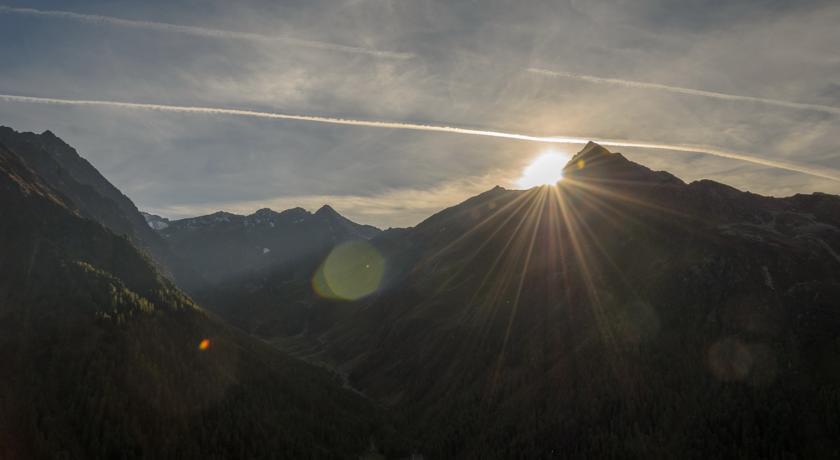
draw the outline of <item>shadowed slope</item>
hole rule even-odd
[[[198,292],[221,282],[227,282],[249,272],[258,272],[289,263],[313,253],[320,253],[339,242],[350,239],[369,239],[381,232],[375,227],[357,224],[343,217],[330,207],[326,205],[314,213],[298,208],[277,212],[267,208],[261,209],[250,215],[244,216],[220,211],[214,214],[171,221],[158,231],[176,254],[196,269],[207,281],[206,285],[196,286],[194,291]]]
[[[189,286],[199,281],[191,270],[177,259],[164,242],[148,225],[132,201],[116,188],[73,148],[49,131],[39,134],[27,132],[17,132],[9,128],[0,126],[0,142],[9,150],[22,158],[43,183],[67,197],[68,205],[82,216],[98,222],[117,235],[124,235],[137,247],[150,256],[156,267],[182,285]]]
[[[377,411],[357,395],[341,388],[334,376],[290,358],[212,319],[163,277],[126,237],[116,236],[97,222],[80,217],[68,197],[48,185],[19,157],[0,144],[0,338],[0,458],[208,458],[301,458],[305,457],[348,458],[367,450],[373,442],[387,445],[388,435]]]
[[[263,289],[271,291],[270,298],[282,296],[279,292],[287,288],[298,296],[301,289],[309,291],[309,275],[334,246],[343,242],[356,240],[365,241],[379,234],[380,230],[372,226],[357,224],[342,216],[327,204],[313,213],[297,207],[280,212],[265,208],[246,216],[224,212],[167,222],[159,232],[177,256],[191,265],[204,281],[190,286],[189,292],[204,305],[234,324],[248,331],[263,328],[264,321],[255,322],[250,320],[263,314],[251,312],[251,306],[256,304],[269,309],[273,303],[267,305],[251,296],[266,297],[261,294]],[[295,279],[294,283],[274,283],[278,277]],[[262,320],[270,321],[270,311]]]
[[[437,214],[412,229],[384,233],[373,241],[387,261],[387,281],[380,293],[356,302],[335,302],[285,290],[259,298],[283,326],[261,329],[263,333],[302,335],[277,342],[298,347],[308,337],[318,343],[316,357],[346,368],[354,385],[411,415],[406,422],[424,441],[421,450],[439,456],[497,457],[557,455],[591,457],[622,454],[643,457],[714,455],[760,457],[782,454],[817,456],[837,451],[840,434],[831,414],[839,408],[840,368],[832,359],[840,351],[834,338],[840,325],[837,307],[840,296],[840,198],[816,194],[780,199],[761,197],[706,180],[687,184],[665,172],[655,172],[591,143],[568,164],[560,186],[510,192],[499,187]]]

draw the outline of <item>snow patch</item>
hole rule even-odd
[[[764,272],[764,277],[765,285],[771,289],[771,290],[775,290],[773,280],[771,275],[767,266],[762,266],[763,274]]]

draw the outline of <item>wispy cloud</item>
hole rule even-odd
[[[744,102],[751,102],[799,110],[810,110],[833,114],[840,115],[840,107],[786,101],[775,99],[739,95],[724,93],[653,83],[613,78],[609,78],[536,68],[527,68],[528,72],[545,76],[570,79],[599,84],[607,84],[633,88],[664,91],[679,94],[710,98],[729,101]]]
[[[93,24],[104,24],[112,26],[144,29],[177,33],[210,38],[242,40],[262,42],[281,42],[292,45],[330,51],[367,55],[379,58],[404,60],[414,58],[413,54],[381,50],[326,42],[307,40],[284,36],[275,36],[252,33],[216,29],[159,22],[132,20],[101,15],[83,14],[65,11],[12,7],[0,5],[0,13],[57,18],[71,20]]]
[[[731,151],[705,146],[641,141],[625,139],[605,139],[571,136],[538,136],[520,133],[441,125],[409,123],[388,121],[341,118],[223,108],[182,106],[99,100],[83,100],[36,97],[16,95],[0,94],[0,101],[26,103],[110,107],[128,109],[150,110],[185,113],[194,113],[285,120],[340,125],[445,133],[489,137],[542,143],[583,144],[592,141],[608,147],[624,147],[703,154],[747,162],[763,166],[782,169],[840,182],[840,172],[825,168],[819,169],[793,163],[763,158],[758,155]]]

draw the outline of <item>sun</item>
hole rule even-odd
[[[563,178],[563,168],[570,159],[570,155],[564,152],[551,149],[546,151],[537,157],[522,171],[522,175],[517,181],[517,185],[524,188],[528,188],[543,185],[554,185]]]

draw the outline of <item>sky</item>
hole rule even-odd
[[[327,203],[355,221],[385,227],[414,225],[431,214],[499,184],[512,189],[527,166],[550,148],[573,155],[587,139],[654,145],[660,148],[609,147],[650,168],[669,171],[686,181],[709,178],[752,192],[777,196],[817,192],[840,194],[840,5],[835,1],[738,0],[576,0],[538,1],[460,0],[134,1],[0,1],[0,124],[22,131],[52,131],[75,148],[142,209],[175,219],[223,210],[245,214],[266,206],[278,210],[299,206],[313,210]],[[515,134],[521,138],[480,135],[487,132]],[[575,143],[547,141],[546,137],[570,138]]]

